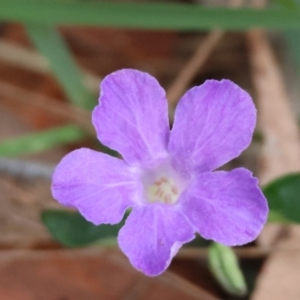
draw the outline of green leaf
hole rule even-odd
[[[283,216],[281,212],[270,210],[268,215],[268,219],[267,222],[272,223],[284,223],[288,224],[291,223],[287,218]]]
[[[58,210],[45,210],[42,214],[42,220],[45,225],[55,239],[65,246],[70,247],[82,247],[96,242],[116,240],[117,235],[119,230],[124,224],[124,220],[120,223],[116,225],[104,225],[96,226],[90,222],[86,221],[79,213],[75,212],[64,211]]]
[[[239,296],[247,295],[247,288],[245,280],[242,272],[239,266],[237,258],[232,248],[216,243],[212,243],[209,248],[209,264],[212,272],[220,284],[228,293]]]
[[[91,1],[63,1],[19,0],[1,0],[0,19],[4,21],[30,22],[34,22],[51,25],[86,25],[143,29],[194,30],[198,30],[215,28],[232,29],[246,29],[257,27],[280,29],[300,28],[300,9],[290,9],[270,8],[266,9],[244,8],[234,9],[221,7],[217,8],[205,7],[198,5],[194,5],[179,3],[118,3],[106,1],[101,2]]]
[[[270,210],[275,211],[279,213],[286,219],[295,222],[300,223],[300,173],[292,174],[280,178],[272,182],[262,189],[268,201]]]
[[[58,32],[52,27],[44,24],[26,23],[25,26],[27,32],[34,44],[41,53],[43,55],[47,58],[54,73],[64,89],[70,100],[75,104],[84,108],[90,109],[94,107],[96,103],[95,101],[96,97],[83,85],[83,78],[80,70],[77,66],[67,45]]]
[[[40,132],[29,134],[14,138],[11,138],[0,142],[0,156],[12,157],[26,154],[30,154],[39,152],[47,150],[55,147],[61,145],[66,144],[80,140],[86,137],[86,132],[79,127],[72,125],[67,126],[59,127],[53,129],[47,130]]]

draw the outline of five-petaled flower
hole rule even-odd
[[[63,205],[76,207],[85,218],[97,225],[106,223],[115,224],[121,221],[128,207],[132,210],[118,236],[119,246],[129,259],[133,266],[150,276],[158,275],[168,267],[172,259],[182,245],[192,240],[197,232],[203,237],[229,246],[245,244],[255,239],[260,232],[267,218],[268,208],[266,200],[258,186],[258,180],[252,176],[252,172],[240,167],[229,172],[214,170],[236,157],[250,144],[256,120],[256,111],[251,98],[247,93],[229,80],[208,80],[202,85],[190,89],[182,98],[176,108],[174,125],[170,132],[167,104],[165,92],[156,79],[146,73],[129,69],[124,69],[108,75],[102,82],[99,104],[93,111],[92,120],[96,130],[98,139],[105,145],[117,151],[123,156],[123,160],[85,148],[76,150],[65,156],[55,170],[52,188],[53,196]]]

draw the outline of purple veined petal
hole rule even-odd
[[[164,89],[159,84],[155,78],[146,73],[135,70],[125,69],[113,73],[109,75],[103,80],[100,88],[101,92],[99,100],[99,105],[94,109],[92,118],[97,134],[98,139],[107,146],[119,152],[128,163],[145,167],[155,167],[159,161],[167,156],[167,147],[170,131],[169,127],[167,103]]]
[[[151,204],[149,205],[135,207],[127,219],[124,227],[120,230],[118,238],[120,248],[127,256],[133,266],[148,276],[155,276],[161,274],[169,265],[172,259],[183,244],[190,241],[194,238],[194,230],[184,214],[174,207],[164,204]]]
[[[208,80],[204,84],[189,90],[181,99],[176,109],[174,125],[171,134],[168,148],[174,159],[175,166],[178,170],[187,175],[193,172],[199,173],[212,171],[239,155],[251,142],[256,120],[256,110],[252,100],[248,93],[229,80]]]
[[[56,168],[53,176],[52,185],[52,193],[54,198],[58,200],[61,204],[68,206],[76,207],[85,218],[96,225],[104,223],[116,224],[121,221],[127,208],[135,205],[137,201],[142,188],[135,175],[124,161],[99,152],[84,148],[73,151],[65,156]]]
[[[221,171],[199,174],[183,194],[179,200],[183,211],[203,238],[210,239],[228,246],[242,245],[253,241],[261,231],[267,219],[268,211],[268,206],[267,201],[258,186],[258,180],[252,176],[251,172],[241,167],[230,172]]]

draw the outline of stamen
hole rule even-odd
[[[159,202],[169,204],[173,204],[177,201],[178,197],[179,191],[177,187],[173,181],[168,178],[164,177],[159,178],[159,179],[154,181],[152,185],[148,186],[146,192],[148,200],[150,203]]]

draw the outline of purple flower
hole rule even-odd
[[[127,208],[133,208],[118,236],[119,246],[128,257],[133,266],[150,276],[159,275],[168,267],[172,259],[182,245],[192,240],[197,232],[203,237],[230,246],[245,244],[255,239],[262,229],[268,215],[268,206],[266,200],[258,186],[258,181],[248,169],[240,168],[229,171],[213,171],[239,155],[250,144],[256,120],[256,112],[253,102],[248,94],[229,80],[208,80],[202,85],[190,89],[181,99],[176,109],[174,125],[170,132],[165,91],[153,77],[140,71],[125,69],[108,75],[102,82],[99,104],[93,111],[92,120],[96,130],[98,139],[107,146],[116,150],[123,156],[123,160],[85,148],[76,150],[65,156],[55,170],[52,188],[53,196],[63,205],[76,207],[86,219],[97,225],[105,223],[115,224],[121,221]]]

